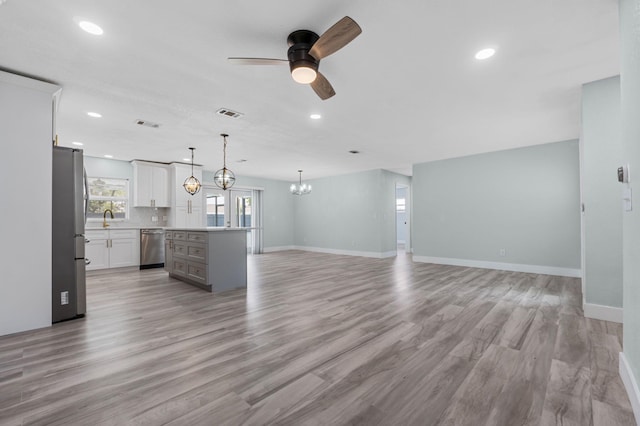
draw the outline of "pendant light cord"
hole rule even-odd
[[[226,169],[226,151],[227,141],[226,136],[224,136],[223,155],[223,168]]]
[[[223,170],[226,170],[226,152],[227,140],[228,134],[224,134],[224,133],[220,135],[223,137]]]

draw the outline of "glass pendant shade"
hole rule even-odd
[[[191,164],[192,172],[191,176],[187,178],[184,182],[183,186],[187,193],[193,196],[194,195],[199,192],[201,188],[201,184],[199,180],[194,176],[193,170],[194,164],[193,165],[194,157],[194,152],[195,148],[190,147],[191,153]]]
[[[290,192],[294,195],[305,195],[311,193],[312,189],[312,186],[305,183],[303,184],[301,180],[301,176],[302,170],[298,170],[299,174],[299,182],[296,184],[292,184],[290,187]]]
[[[225,190],[233,186],[235,182],[235,176],[233,172],[225,167],[217,171],[214,176],[214,181],[217,186],[224,190]]]
[[[223,138],[224,143],[223,150],[223,168],[217,171],[214,176],[214,183],[220,188],[224,190],[231,188],[234,184],[236,179],[234,173],[230,170],[226,168],[226,152],[227,140],[228,134],[220,134]]]

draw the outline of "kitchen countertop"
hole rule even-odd
[[[114,226],[112,225],[106,228],[105,228],[100,225],[99,227],[90,227],[86,226],[85,228],[85,232],[88,231],[113,230],[130,230],[151,229],[166,229],[166,227],[154,226]]]
[[[165,230],[172,231],[185,231],[206,232],[229,231],[247,231],[252,228],[240,228],[234,227],[236,228],[226,227],[206,227],[184,228],[180,228],[166,227]]]

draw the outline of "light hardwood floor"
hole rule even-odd
[[[249,257],[249,289],[214,295],[169,278],[162,270],[128,270],[115,273],[92,273],[88,279],[88,314],[86,319],[57,324],[50,328],[0,338],[0,425],[163,425],[359,424],[366,425],[629,425],[636,424],[617,370],[622,331],[618,324],[586,319],[582,316],[580,280],[542,275],[414,263],[405,255],[383,260],[291,251]]]

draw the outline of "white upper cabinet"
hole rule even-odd
[[[133,203],[134,207],[170,207],[169,184],[169,168],[165,165],[140,161],[132,161],[134,177]]]
[[[192,175],[191,165],[173,163],[171,164],[173,181],[174,201],[175,206],[187,206],[190,202],[193,207],[202,207],[202,190],[193,196],[185,190],[183,185],[186,179]],[[194,166],[193,171],[193,176],[197,178],[202,184],[202,168],[199,166]]]
[[[173,163],[171,166],[171,174],[173,201],[172,209],[170,214],[171,218],[170,222],[173,227],[201,227],[205,225],[203,209],[203,190],[194,195],[187,193],[183,186],[185,180],[192,175],[191,165]],[[193,174],[202,184],[202,168],[199,166],[194,166],[193,170]]]

